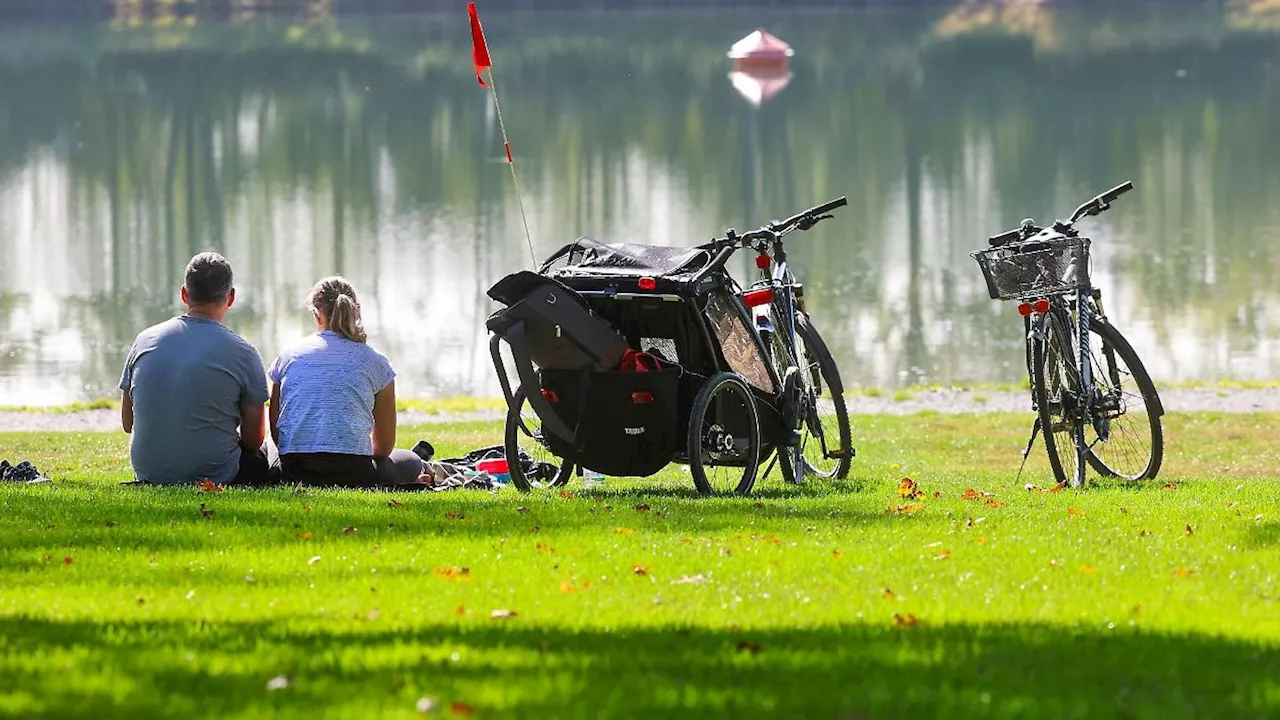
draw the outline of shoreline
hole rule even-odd
[[[920,388],[889,392],[859,390],[850,392],[846,400],[850,415],[879,415],[1025,413],[1031,415],[1030,398],[1025,390],[966,388]],[[1280,385],[1249,387],[1222,385],[1195,387],[1174,386],[1159,392],[1166,412],[1206,412],[1229,413],[1280,412]],[[93,432],[120,430],[118,403],[89,403],[82,406],[40,408],[0,409],[0,432]],[[457,398],[437,401],[408,401],[397,414],[401,426],[501,420],[504,416],[502,398]]]

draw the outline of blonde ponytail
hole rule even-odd
[[[311,290],[308,297],[308,303],[322,316],[327,319],[328,329],[349,340],[362,343],[366,342],[367,336],[362,324],[360,306],[353,286],[341,276],[333,276],[320,280]]]

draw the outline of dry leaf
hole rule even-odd
[[[446,512],[444,517],[447,519],[461,521],[466,519],[465,515],[460,513]]]
[[[1093,567],[1088,565],[1081,565],[1078,569],[1080,573],[1087,574],[1096,574],[1097,570]]]
[[[639,512],[647,512],[652,508],[647,504],[639,504],[635,506],[634,505],[634,509]]]
[[[543,542],[539,542],[535,544],[535,549],[537,552],[548,553],[554,553],[554,548],[548,544]]]
[[[1153,535],[1152,531],[1146,530],[1142,530],[1139,534],[1140,537],[1149,537]]]
[[[312,532],[308,531],[296,533],[296,537],[305,540],[312,540],[314,536]]]
[[[1170,482],[1162,485],[1162,489],[1167,490],[1172,490],[1177,489],[1178,486],[1174,483]]]
[[[1061,491],[1067,487],[1067,484],[1064,482],[1059,482],[1052,488],[1044,492],[1052,493],[1056,493]]]
[[[892,600],[897,599],[897,595],[889,588],[885,588],[883,594],[884,599]]]
[[[388,501],[388,507],[393,508],[399,508],[403,507],[403,503],[402,503],[394,498]]]
[[[1186,524],[1185,528],[1185,532],[1187,536],[1192,536],[1194,533],[1192,526],[1190,524]]]
[[[1067,516],[1083,516],[1083,513],[1073,507],[1068,507],[1067,512]]]
[[[464,605],[458,605],[454,612],[455,616],[462,616],[466,614],[466,610]]]
[[[923,506],[916,504],[910,504],[897,507],[898,508],[888,508],[887,511],[890,514],[904,514],[923,510]]]
[[[525,506],[521,506],[517,508],[517,512],[521,514],[526,514],[530,512],[529,508]]]
[[[1006,503],[997,500],[993,497],[988,497],[985,502],[985,505],[997,509],[1005,507]]]
[[[833,558],[837,558],[837,559],[842,557],[842,552],[837,549],[832,551],[832,554]]]
[[[1123,507],[1118,508],[1122,514],[1128,514],[1127,508]]]
[[[778,536],[770,534],[763,537],[762,540],[773,544],[778,545],[781,543],[781,539]]]
[[[63,562],[64,565],[71,565],[74,561],[72,555],[68,555],[64,557]]]
[[[471,706],[457,701],[453,701],[450,706],[450,710],[453,715],[466,717],[475,714],[475,709]]]
[[[449,566],[445,567],[438,567],[433,571],[436,576],[448,579],[460,579],[470,576],[470,570],[466,567],[460,567]]]
[[[933,495],[934,500],[935,499],[942,499],[943,495],[942,495],[941,491],[935,491]]]
[[[944,549],[933,559],[938,560],[943,560],[948,559],[951,555],[951,551],[947,549]]]
[[[210,508],[206,508],[206,504],[202,503],[200,505],[200,512],[203,517],[207,519],[212,519],[215,515],[215,511]]]
[[[962,495],[962,499],[967,500],[977,500],[987,496],[986,495],[972,488],[967,488]]]
[[[49,554],[44,554],[42,558],[43,563],[46,564],[50,564],[52,560],[52,556]]]
[[[633,574],[637,576],[644,576],[648,575],[648,567],[638,564],[633,564]]]
[[[895,613],[893,617],[893,623],[895,627],[915,627],[919,625],[919,620],[912,614],[897,614]]]
[[[491,618],[496,619],[502,619],[513,618],[518,615],[517,611],[505,609],[499,609],[491,611]]]
[[[759,654],[763,647],[758,643],[742,640],[737,643],[737,652],[748,652],[753,655]]]
[[[622,535],[634,535],[634,530],[630,528],[620,527],[615,527],[615,534]]]
[[[1177,568],[1175,572],[1176,576],[1180,578],[1185,578],[1190,576],[1196,572],[1194,568]]]
[[[571,500],[576,498],[576,496],[573,492],[567,491],[562,490],[557,494],[562,498]]]
[[[202,481],[195,484],[198,489],[205,492],[213,492],[220,493],[224,491],[224,488],[216,483],[212,482],[210,478],[206,478]]]
[[[976,540],[977,544],[984,544],[987,542],[986,541],[985,537],[978,537]]]
[[[577,588],[574,584],[567,581],[560,581],[560,590],[562,593],[571,594],[575,592]]]
[[[923,499],[925,495],[914,480],[905,477],[900,480],[897,489],[898,494],[905,499]]]

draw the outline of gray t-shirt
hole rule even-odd
[[[269,398],[261,355],[252,345],[221,324],[208,319],[182,315],[146,329],[137,336],[128,355],[120,382],[120,390],[129,390],[133,399],[134,421],[131,445],[131,459],[137,479],[162,484],[193,483],[207,478],[218,483],[227,483],[237,475],[240,458],[238,435],[242,406],[261,405]]]

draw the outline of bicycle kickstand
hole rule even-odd
[[[1015,482],[1020,481],[1020,477],[1035,440],[1041,428],[1041,421],[1038,415],[1033,424],[1033,428],[1027,444],[1022,454],[1022,460]]]

